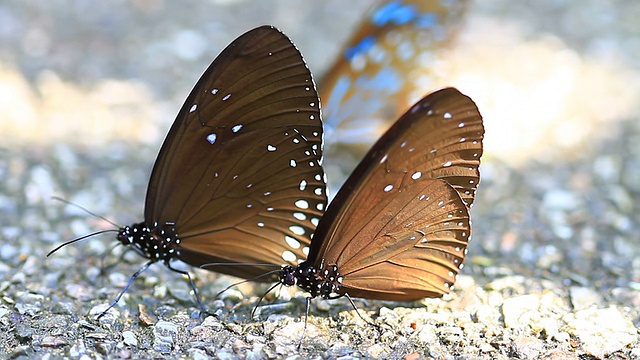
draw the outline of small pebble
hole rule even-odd
[[[502,307],[502,311],[504,318],[505,327],[511,328],[522,329],[534,322],[538,321],[540,317],[539,310],[539,300],[538,296],[532,294],[530,295],[524,295],[505,299]]]
[[[577,287],[575,286],[570,288],[571,302],[575,310],[583,310],[593,306],[598,307],[602,305],[602,299],[601,295],[594,290],[590,288],[584,287]]]
[[[139,346],[138,345],[138,341],[135,335],[132,331],[123,331],[122,335],[124,344],[135,347]]]
[[[591,308],[566,315],[567,327],[566,331],[580,340],[588,354],[601,358],[608,354],[623,350],[626,347],[638,340],[638,333],[637,329],[632,322],[627,319],[614,305],[603,309]]]
[[[44,336],[40,342],[40,345],[44,347],[59,347],[67,345],[67,342],[62,338],[54,336]]]
[[[175,345],[175,341],[178,335],[178,326],[170,322],[162,320],[159,320],[155,325],[153,329],[154,339],[153,348],[157,351],[165,353],[171,352]]]
[[[155,324],[156,320],[153,316],[146,311],[146,307],[142,304],[139,304],[138,307],[139,315],[138,317],[140,321],[144,324],[148,326]]]

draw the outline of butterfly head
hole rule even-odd
[[[126,246],[130,246],[139,254],[144,257],[154,261],[163,260],[168,260],[178,255],[178,247],[180,240],[176,233],[175,225],[172,223],[166,223],[162,226],[155,222],[153,227],[147,226],[144,222],[134,224],[130,226],[124,226],[120,228],[117,237],[118,241]]]
[[[287,286],[294,286],[296,283],[296,278],[295,274],[296,270],[296,267],[290,265],[286,265],[281,268],[281,269],[279,273],[279,282],[284,285]]]
[[[332,298],[340,289],[343,277],[339,274],[337,265],[332,265],[326,266],[322,265],[318,268],[308,261],[305,261],[296,266],[287,265],[282,268],[279,275],[280,283],[287,286],[297,285],[310,294],[312,298],[318,297],[327,298]]]

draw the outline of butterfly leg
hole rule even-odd
[[[311,300],[313,298],[309,297],[306,297],[305,310],[305,319],[303,331],[302,336],[298,345],[297,350],[300,350],[303,341],[306,335],[306,331],[307,327],[309,312]]]
[[[213,315],[215,316],[215,314],[208,312],[202,303],[196,286],[193,280],[188,271],[185,271],[177,269],[172,267],[169,260],[168,259],[165,263],[165,264],[170,270],[185,276],[188,278],[191,287],[194,293],[195,298],[198,305],[204,314]]]
[[[101,263],[101,275],[105,275],[107,271],[119,265],[124,262],[125,262],[125,256],[131,251],[133,251],[133,248],[129,247],[125,247],[121,254],[119,255],[118,260],[119,261],[112,263],[114,264],[107,264],[105,259],[107,258],[103,255],[100,259]],[[121,245],[122,244],[118,243],[112,246],[110,250],[107,254],[113,251],[113,250]]]
[[[112,308],[118,303],[121,298],[132,284],[135,279],[151,265],[154,261],[149,261],[141,268],[132,275],[124,288],[117,297],[114,302],[111,303],[110,306],[98,315],[97,320],[98,320],[103,316]]]
[[[327,299],[337,299],[343,296],[347,298],[353,308],[361,319],[368,324],[372,326],[373,326],[379,330],[381,328],[376,324],[375,324],[364,318],[350,296],[346,293],[335,297],[330,297]]]

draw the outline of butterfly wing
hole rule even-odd
[[[438,73],[433,70],[440,61],[440,51],[451,43],[464,16],[468,1],[460,0],[449,1],[435,0],[395,0],[383,2],[369,11],[366,18],[344,48],[341,55],[323,78],[319,86],[321,97],[325,106],[323,115],[329,142],[371,144],[388,128],[389,124],[400,116],[408,106],[420,98],[426,92],[435,88],[438,81]]]
[[[163,144],[152,172],[145,205],[145,221],[149,227],[155,222],[176,224],[177,235],[181,240],[180,259],[196,266],[210,262],[241,263],[295,264],[301,258],[326,203],[324,176],[321,166],[322,134],[319,100],[311,74],[295,45],[284,34],[272,27],[264,26],[245,33],[228,46],[214,61],[201,77],[183,105]],[[248,278],[274,269],[257,266],[221,266],[208,269]]]
[[[358,249],[346,249],[339,259],[339,264],[349,264],[339,266],[344,279],[340,292],[347,293],[351,296],[391,300],[410,300],[427,297],[436,297],[450,290],[463,263],[470,234],[469,215],[466,207],[454,189],[440,179],[413,183],[402,188],[377,205],[376,220],[360,231],[372,236],[366,244]],[[378,284],[385,284],[382,288]]]
[[[336,264],[343,279],[341,291],[359,297],[395,300],[408,300],[447,293],[461,267],[470,234],[468,206],[472,204],[479,179],[479,165],[484,131],[480,114],[473,101],[453,88],[447,88],[433,93],[419,101],[390,128],[371,149],[335,197],[318,226],[309,256],[316,266]]]

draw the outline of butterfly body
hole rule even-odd
[[[337,265],[333,264],[326,267],[323,264],[317,267],[311,262],[306,261],[294,266],[284,266],[279,273],[280,281],[283,285],[290,286],[296,285],[305,291],[310,294],[311,298],[320,297],[326,299],[334,298],[339,291],[343,277],[339,274]]]
[[[120,227],[117,237],[121,244],[132,248],[140,255],[151,260],[162,260],[169,261],[173,258],[179,258],[180,245],[181,241],[176,232],[175,224],[171,223],[166,223],[162,226],[155,222],[152,227],[149,227],[143,222],[127,226]]]

